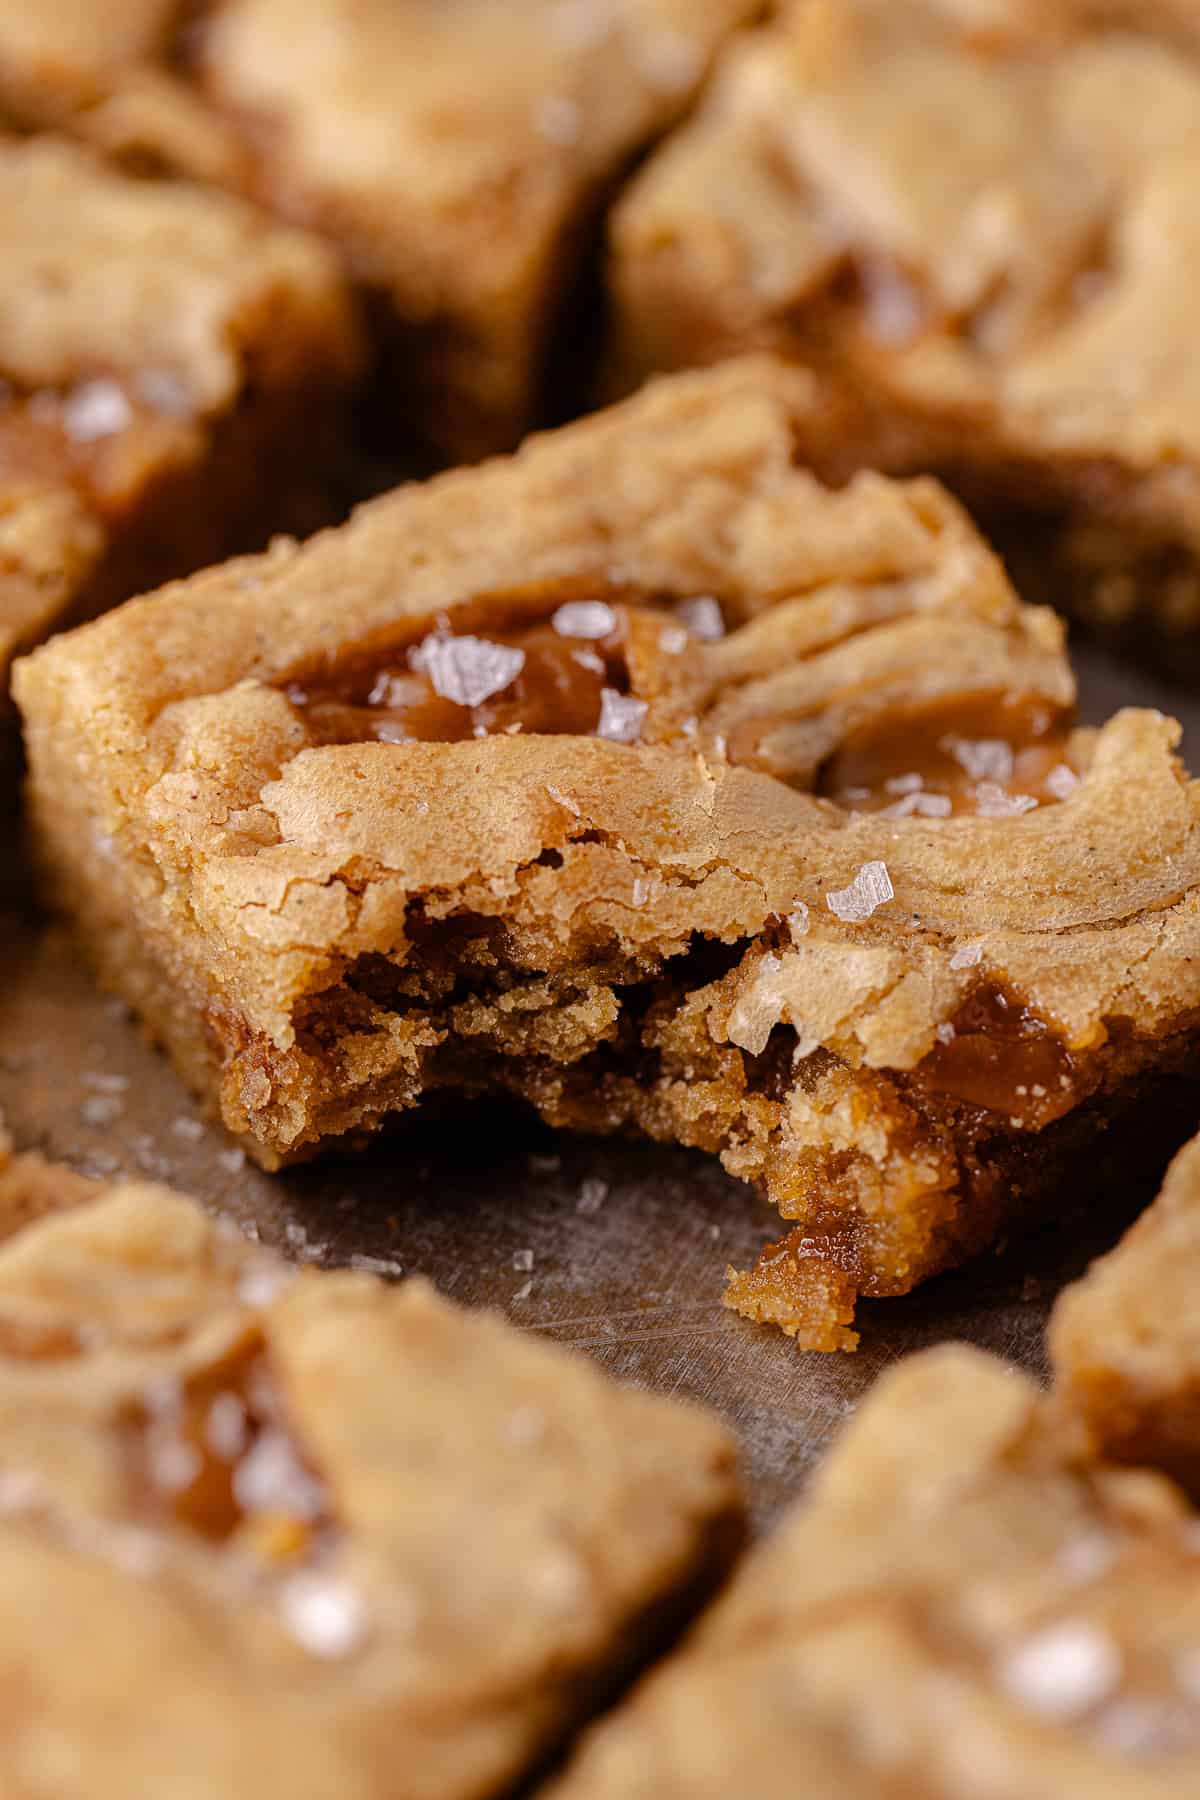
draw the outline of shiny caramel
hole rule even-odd
[[[916,1070],[916,1079],[926,1088],[1014,1120],[1026,1129],[1040,1129],[1069,1112],[1076,1102],[1075,1068],[1068,1050],[1043,1019],[1008,996],[998,985],[986,984],[969,997],[953,1022],[953,1035],[937,1045]]]
[[[1038,698],[978,695],[941,699],[919,707],[890,712],[852,732],[820,771],[819,792],[848,810],[933,818],[968,814],[1015,815],[1065,798],[1076,779],[1065,760],[1066,724],[1062,714]]]
[[[135,1485],[157,1518],[185,1527],[214,1542],[224,1542],[250,1524],[267,1520],[296,1528],[285,1534],[289,1550],[303,1549],[328,1518],[324,1489],[308,1468],[284,1418],[281,1397],[262,1346],[252,1344],[165,1393],[149,1395],[134,1417],[131,1440]],[[273,1495],[271,1480],[245,1481],[251,1458],[260,1453],[269,1435],[268,1452],[280,1472]]]
[[[545,622],[519,630],[486,631],[470,641],[520,651],[524,660],[516,675],[497,692],[474,704],[463,704],[438,689],[427,666],[422,667],[421,646],[327,684],[294,683],[286,691],[291,702],[301,710],[310,733],[321,743],[416,740],[449,742],[509,732],[592,735],[600,728],[604,689],[627,693],[628,675],[623,652],[626,608],[613,608],[614,630],[598,640],[566,636]]]

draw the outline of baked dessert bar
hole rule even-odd
[[[828,432],[817,459],[834,473],[852,466],[939,472],[998,526],[1024,577],[1040,573],[1048,597],[1109,626],[1155,624],[1176,634],[1200,624],[1200,398],[1191,341],[1197,243],[1193,199],[1200,176],[1200,18],[1195,7],[1055,0],[791,0],[779,21],[730,49],[695,120],[678,132],[631,185],[613,217],[611,269],[621,379],[766,344],[813,361],[826,375]]]
[[[357,364],[357,330],[347,291],[328,252],[314,240],[268,223],[236,199],[178,184],[140,182],[112,172],[79,147],[52,139],[0,137],[0,710],[5,705],[11,657],[60,625],[238,549],[265,542],[276,526],[314,524],[330,515],[320,493],[341,450],[341,413]]]
[[[516,1094],[558,1127],[642,1133],[704,1147],[761,1188],[794,1230],[731,1294],[739,1308],[823,1349],[847,1345],[856,1295],[897,1293],[970,1254],[1052,1194],[1062,1165],[1167,1070],[1191,1067],[1200,1019],[1200,794],[1175,763],[1178,728],[1159,714],[1124,712],[1097,734],[1070,732],[1073,683],[1054,616],[1018,603],[997,561],[937,484],[866,476],[827,490],[803,466],[815,391],[803,371],[752,359],[655,384],[624,406],[528,444],[518,456],[385,496],[336,533],[206,573],[58,641],[17,666],[47,893],[71,915],[104,980],[127,998],[233,1133],[268,1168],[369,1133],[438,1090]]]
[[[918,1794],[944,1800],[1072,1800],[1190,1800],[1200,1781],[1200,1550],[1195,1513],[1165,1477],[1072,1461],[1063,1451],[1052,1406],[1024,1376],[977,1352],[954,1346],[913,1357],[880,1382],[831,1454],[808,1498],[753,1557],[677,1656],[648,1678],[622,1710],[592,1731],[562,1781],[550,1789],[553,1800],[713,1800],[738,1791],[747,1768],[762,1800],[903,1800]]]
[[[759,10],[757,0],[464,0],[445,8],[420,0],[216,0],[186,6],[161,0],[114,0],[87,13],[70,4],[69,67],[58,22],[30,20],[27,0],[3,0],[0,4],[0,100],[6,62],[21,117],[48,116],[105,143],[109,150],[241,185],[270,207],[331,237],[373,299],[389,413],[445,460],[466,460],[513,445],[557,396],[562,368],[550,366],[552,350],[566,364],[592,330],[578,289],[606,195],[635,155],[683,113],[726,34]],[[186,82],[183,111],[169,98]]]
[[[523,1336],[493,1316],[461,1312],[419,1281],[393,1289],[364,1274],[294,1273],[166,1190],[127,1185],[18,1231],[0,1252],[0,1565],[12,1626],[0,1642],[0,1678],[13,1699],[0,1748],[0,1779],[8,1792],[84,1798],[100,1793],[229,1795],[455,1800],[506,1792],[600,1696],[608,1682],[723,1571],[740,1532],[740,1502],[731,1441],[706,1414],[615,1386],[585,1361]],[[19,1158],[16,1175],[0,1173],[0,1230],[6,1230],[13,1181],[57,1178]]]
[[[1200,1492],[1200,1338],[1194,1318],[1194,1285],[1200,1262],[1200,1143],[1198,1139],[1181,1152],[1169,1171],[1161,1193],[1120,1244],[1058,1298],[1049,1327],[1049,1345],[1059,1397],[1090,1453],[1125,1462],[1149,1463],[1164,1469],[1194,1492]]]

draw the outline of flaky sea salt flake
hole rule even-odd
[[[351,1654],[363,1642],[367,1627],[366,1608],[359,1592],[342,1579],[310,1572],[301,1572],[290,1577],[280,1590],[279,1605],[284,1625],[294,1639],[314,1655],[335,1659]]]
[[[133,421],[133,408],[123,389],[115,382],[106,378],[98,378],[79,385],[65,401],[62,410],[62,422],[66,435],[76,443],[90,443],[114,436],[127,429]]]
[[[1011,794],[994,782],[981,780],[976,787],[976,811],[983,818],[1008,818],[1020,816],[1037,808],[1038,804],[1036,797],[1026,794]]]
[[[704,641],[717,641],[725,636],[725,621],[719,601],[713,595],[699,595],[681,601],[675,609],[676,616],[692,635]]]
[[[1061,801],[1067,800],[1079,785],[1079,777],[1066,763],[1060,763],[1050,770],[1044,781],[1044,786],[1055,798]]]
[[[894,899],[894,889],[884,861],[871,861],[862,866],[847,888],[826,893],[826,905],[842,922],[859,922],[870,918],[878,908]]]
[[[971,780],[1003,783],[1011,779],[1015,764],[1013,746],[1003,739],[969,739],[951,735],[941,740],[941,746],[948,750]]]
[[[558,607],[552,617],[553,628],[559,635],[571,638],[598,641],[614,633],[618,626],[617,614],[605,600],[585,600],[568,601]]]
[[[646,703],[632,696],[622,695],[606,686],[602,691],[600,720],[597,729],[598,736],[616,742],[630,744],[638,742],[648,708]]]
[[[982,946],[978,943],[959,945],[951,956],[949,964],[950,969],[956,971],[978,965],[982,957]]]
[[[598,1177],[589,1177],[582,1182],[576,1208],[577,1213],[586,1216],[594,1216],[600,1212],[608,1195],[609,1190],[608,1183]]]
[[[440,697],[462,706],[473,708],[508,688],[524,668],[525,654],[519,647],[503,645],[470,635],[456,636],[431,635],[420,645],[417,655],[419,665]]]
[[[1067,1620],[1047,1626],[1018,1644],[1001,1659],[998,1674],[1003,1687],[1020,1704],[1043,1718],[1063,1722],[1078,1718],[1106,1699],[1119,1684],[1122,1673],[1122,1654],[1113,1639],[1086,1620]]]

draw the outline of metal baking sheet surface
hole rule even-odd
[[[801,1354],[779,1334],[747,1325],[720,1306],[725,1264],[745,1266],[779,1226],[759,1199],[703,1155],[646,1145],[556,1138],[530,1119],[485,1107],[464,1108],[398,1129],[363,1157],[331,1159],[274,1177],[257,1172],[200,1113],[162,1059],[146,1047],[121,1005],[98,994],[57,933],[26,913],[5,920],[0,945],[0,1104],[16,1142],[101,1177],[144,1176],[172,1182],[295,1260],[426,1275],[458,1301],[496,1306],[524,1327],[584,1350],[619,1378],[711,1404],[726,1416],[742,1439],[758,1520],[765,1523],[798,1489],[833,1432],[889,1359],[946,1338],[965,1338],[1039,1371],[1045,1317],[1057,1288],[1111,1241],[1153,1189],[1157,1168],[1131,1183],[1102,1148],[1063,1196],[1063,1217],[1040,1234],[903,1299],[862,1308],[863,1346],[855,1356]],[[1157,705],[1184,718],[1193,767],[1200,763],[1200,701],[1178,695],[1088,648],[1079,654],[1085,721],[1096,722],[1121,704]]]

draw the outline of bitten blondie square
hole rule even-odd
[[[762,1800],[1099,1800],[1191,1800],[1200,1787],[1200,1535],[1196,1514],[1171,1482],[1145,1471],[1113,1469],[1066,1455],[1050,1404],[1026,1378],[992,1359],[956,1346],[913,1358],[879,1383],[817,1477],[813,1493],[752,1559],[676,1658],[647,1679],[632,1701],[593,1731],[552,1800],[720,1800],[742,1790],[747,1769]]]
[[[1140,617],[1175,632],[1200,625],[1200,400],[1192,317],[1200,255],[1193,200],[1200,182],[1200,16],[1194,6],[1073,0],[791,0],[776,23],[730,49],[700,110],[634,181],[614,215],[612,271],[624,379],[767,344],[813,360],[829,381],[829,431],[819,453],[830,466],[937,471],[998,521],[1059,606],[1069,601],[1110,625]]]
[[[731,1441],[704,1413],[616,1387],[585,1361],[524,1337],[497,1318],[461,1312],[418,1281],[393,1289],[366,1275],[291,1271],[163,1188],[97,1188],[33,1158],[0,1154],[0,1379],[0,1565],[10,1626],[0,1632],[0,1679],[13,1697],[0,1744],[0,1780],[6,1792],[73,1799],[161,1793],[330,1800],[473,1800],[511,1790],[673,1618],[677,1625],[724,1570],[740,1535],[741,1506]]]
[[[1073,683],[1054,616],[1018,603],[998,563],[937,484],[864,477],[827,490],[803,466],[814,392],[803,372],[755,359],[655,384],[625,406],[529,444],[518,456],[386,496],[336,533],[210,572],[57,641],[17,667],[48,892],[73,916],[104,980],[131,1001],[226,1124],[267,1167],[362,1137],[438,1090],[519,1095],[553,1124],[590,1131],[634,1130],[705,1147],[762,1190],[794,1230],[731,1292],[739,1308],[825,1348],[849,1343],[856,1295],[903,1293],[1055,1195],[1062,1164],[1163,1072],[1191,1064],[1200,1022],[1200,794],[1175,763],[1176,726],[1156,713],[1123,712],[1098,733],[1070,730]]]
[[[755,0],[462,0],[444,7],[421,0],[214,0],[184,7],[175,0],[109,0],[91,11],[72,4],[68,23],[46,21],[24,0],[0,0],[0,96],[22,116],[60,121],[119,155],[153,159],[244,188],[270,208],[327,234],[371,296],[392,401],[409,427],[448,460],[465,460],[513,445],[543,411],[548,357],[561,345],[567,361],[587,331],[578,286],[602,204],[630,161],[678,118],[700,86],[722,39],[759,9]]]
[[[266,538],[279,524],[313,522],[320,491],[341,448],[338,421],[358,360],[355,322],[341,278],[325,247],[297,232],[275,226],[236,200],[178,184],[139,182],[111,172],[78,147],[44,138],[0,137],[0,696],[5,695],[11,657],[67,621]]]

